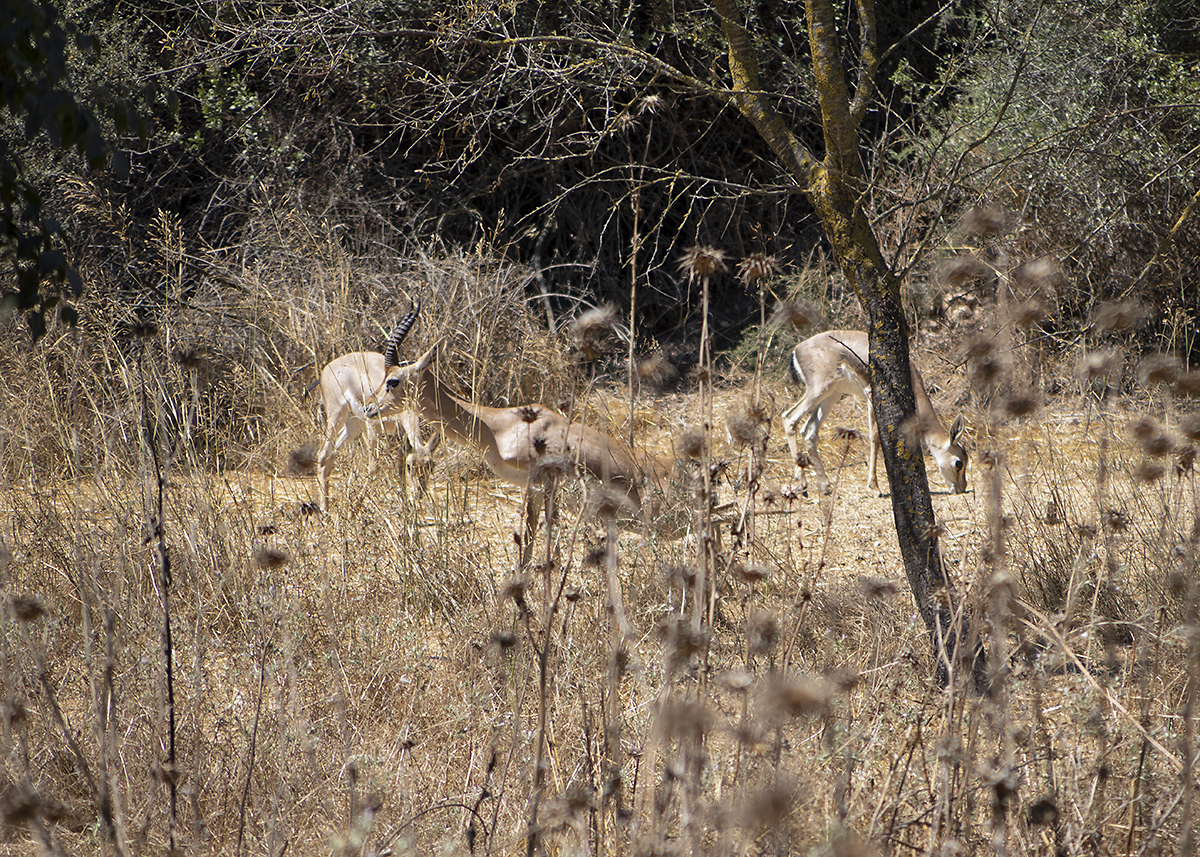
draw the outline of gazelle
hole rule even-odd
[[[365,410],[373,394],[383,383],[386,373],[384,354],[374,352],[354,352],[338,356],[323,368],[319,381],[328,430],[327,438],[318,457],[319,509],[326,512],[328,503],[328,482],[337,452],[346,441],[355,439],[366,430],[369,452],[369,472],[374,470],[380,431],[395,433],[398,427],[407,435],[410,450],[405,459],[404,472],[407,489],[414,495],[423,494],[433,463],[432,454],[441,438],[436,433],[427,445],[421,443],[419,416],[414,410],[394,409],[384,413],[368,415]],[[387,342],[398,345],[415,322],[419,304],[402,321]]]
[[[485,462],[499,478],[523,488],[537,488],[539,466],[550,464],[594,477],[623,495],[634,508],[649,512],[650,496],[644,491],[664,488],[670,472],[666,463],[653,455],[636,453],[622,442],[596,429],[571,421],[558,412],[540,403],[502,409],[483,406],[455,396],[437,377],[430,367],[436,345],[413,363],[399,364],[396,352],[405,332],[398,327],[384,350],[385,376],[364,412],[369,417],[413,406],[422,420],[440,424],[448,439],[481,450]],[[537,519],[533,498],[526,510],[526,536],[527,544]]]
[[[846,395],[855,395],[866,401],[869,441],[868,488],[878,491],[876,467],[879,438],[871,399],[868,334],[860,331],[835,330],[821,333],[798,344],[791,354],[790,367],[793,380],[806,386],[802,401],[783,411],[784,430],[795,466],[795,478],[803,487],[806,483],[798,435],[805,439],[807,458],[815,471],[821,493],[830,493],[830,483],[818,453],[818,436],[821,424],[832,407]],[[968,453],[959,440],[964,427],[963,415],[959,415],[947,434],[937,416],[916,366],[911,365],[911,376],[916,405],[916,414],[924,444],[932,456],[952,493],[965,493],[967,485]]]

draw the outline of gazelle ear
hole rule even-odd
[[[418,360],[413,363],[411,368],[415,371],[422,371],[428,367],[432,360],[440,343],[439,341],[429,348]]]
[[[956,442],[961,434],[965,427],[965,421],[963,415],[960,414],[953,423],[949,432],[949,436],[951,443]]]

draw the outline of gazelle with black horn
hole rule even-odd
[[[523,488],[538,488],[538,469],[548,464],[599,480],[626,498],[633,509],[647,511],[653,491],[665,489],[670,470],[666,463],[652,455],[635,453],[627,444],[595,429],[573,421],[543,404],[534,404],[504,408],[485,407],[454,395],[437,377],[430,367],[436,345],[413,363],[401,364],[396,357],[403,334],[399,327],[384,352],[385,376],[365,412],[369,416],[410,408],[415,409],[423,421],[440,424],[448,439],[480,450],[487,465],[499,478]],[[536,508],[527,508],[526,537],[531,537],[536,519]]]
[[[822,493],[830,493],[830,484],[818,452],[818,436],[821,424],[832,407],[846,395],[856,395],[866,402],[869,446],[868,488],[878,492],[876,469],[879,438],[871,397],[868,334],[860,331],[835,330],[822,333],[797,344],[790,358],[791,375],[796,382],[806,385],[802,401],[783,411],[783,424],[795,469],[795,479],[804,487],[806,483],[804,464],[812,464]],[[967,486],[968,453],[960,441],[964,425],[964,418],[960,414],[946,433],[931,403],[921,375],[915,365],[911,365],[911,378],[916,404],[915,418],[923,441],[952,493],[965,493]],[[800,450],[800,437],[805,441],[805,450]]]
[[[379,436],[382,432],[393,433],[402,428],[408,440],[409,449],[404,462],[404,475],[407,489],[412,496],[423,494],[433,465],[432,455],[440,439],[436,433],[428,443],[421,442],[419,417],[415,410],[399,408],[367,414],[366,409],[374,392],[383,384],[386,374],[386,355],[376,352],[355,352],[338,356],[323,368],[319,381],[327,426],[327,438],[318,457],[319,506],[322,512],[327,510],[329,478],[337,452],[346,441],[355,439],[366,431],[369,450],[369,472],[374,470]],[[402,320],[387,342],[393,353],[415,323],[419,309],[419,303]]]

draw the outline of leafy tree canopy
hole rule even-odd
[[[29,144],[43,139],[56,149],[77,155],[88,169],[95,170],[106,164],[110,153],[94,111],[71,91],[69,66],[74,54],[96,55],[96,40],[62,17],[54,4],[32,0],[3,0],[0,21],[0,114],[8,126],[0,137],[0,257],[13,278],[0,292],[0,310],[28,312],[29,327],[36,340],[45,330],[47,313],[57,308],[62,319],[74,325],[78,312],[62,300],[69,294],[78,296],[83,288],[79,277],[69,265],[63,247],[65,235],[59,222],[44,211],[44,195],[28,174]],[[126,130],[136,123],[136,115],[125,104],[110,111],[120,130]],[[23,132],[24,146],[17,138]]]

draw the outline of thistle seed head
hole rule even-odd
[[[939,282],[955,286],[962,286],[967,283],[986,279],[992,273],[987,265],[972,255],[962,255],[947,260],[941,264],[937,270],[936,277]]]
[[[779,273],[781,269],[781,263],[777,257],[760,252],[755,252],[744,258],[737,266],[739,279],[748,284],[766,279]]]
[[[794,300],[777,301],[767,325],[776,329],[790,323],[797,330],[818,324],[821,319],[821,314],[817,309],[808,303]]]
[[[689,426],[678,435],[676,441],[676,453],[679,458],[698,459],[703,455],[705,437],[702,429],[696,426]]]
[[[638,375],[642,382],[655,389],[662,389],[679,375],[677,368],[661,352],[637,363],[637,369]]]
[[[607,351],[607,346],[614,335],[617,318],[617,311],[615,305],[607,304],[589,310],[578,316],[571,324],[568,331],[574,346],[585,360],[590,361],[598,359]]]
[[[765,701],[767,710],[782,718],[792,718],[812,714],[820,714],[825,710],[830,698],[830,688],[826,682],[808,678],[778,678],[767,687]]]
[[[710,278],[715,274],[723,272],[727,269],[725,252],[714,247],[696,245],[687,250],[681,258],[679,264],[680,271],[687,276],[689,281],[701,280]]]
[[[1139,366],[1139,377],[1143,384],[1147,385],[1164,384],[1168,385],[1176,383],[1181,371],[1180,360],[1172,355],[1160,353],[1147,356]]]
[[[992,236],[1008,230],[1009,218],[1000,206],[978,206],[968,211],[963,220],[964,231],[967,235],[982,236]]]
[[[1147,320],[1148,314],[1145,308],[1137,302],[1129,300],[1099,304],[1093,316],[1093,324],[1099,332],[1113,332],[1133,329],[1141,326]]]
[[[273,547],[263,547],[256,551],[254,558],[257,565],[264,570],[268,570],[280,568],[289,562],[290,558],[289,554],[285,551],[281,549]]]

